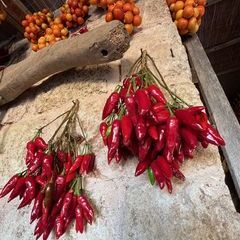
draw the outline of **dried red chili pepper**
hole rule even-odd
[[[127,111],[127,114],[131,119],[134,125],[137,123],[137,115],[138,117],[137,110],[137,106],[133,96],[129,96],[131,97],[126,97],[125,102],[126,107]]]
[[[77,196],[75,195],[73,195],[71,203],[71,205],[68,212],[68,217],[67,215],[64,219],[65,224],[64,225],[64,232],[66,231],[69,225],[72,221],[74,219],[75,213],[75,209],[77,205]]]
[[[189,148],[186,144],[183,144],[183,150],[184,156],[192,159],[193,157],[193,155],[194,149]]]
[[[38,152],[37,152],[35,157],[28,168],[28,175],[29,175],[35,172],[42,164],[43,159],[44,155],[45,154],[41,151],[43,150],[38,150]]]
[[[151,164],[151,160],[147,159],[146,160],[139,162],[136,168],[135,175],[136,177],[140,175],[145,172],[150,165]]]
[[[83,213],[84,217],[90,225],[91,224],[92,224],[93,219],[94,217],[94,213],[93,209],[90,204],[86,196],[82,195],[80,195],[77,199],[78,203],[83,209]]]
[[[164,155],[165,155],[167,161],[170,162],[172,161],[173,157],[173,155],[177,139],[178,133],[179,124],[178,120],[175,116],[171,116],[173,117],[170,117],[166,124],[166,142],[165,151]]]
[[[171,194],[172,192],[172,188],[173,190],[172,185],[172,184],[170,180],[169,179],[165,179],[165,180],[167,187],[169,193]]]
[[[65,151],[59,150],[57,152],[57,156],[58,160],[62,161],[60,162],[65,162],[67,157],[67,153],[63,152]]]
[[[85,154],[83,157],[82,162],[80,168],[80,174],[83,174],[84,172],[88,173],[92,171],[94,166],[95,156],[95,155],[91,153],[89,154]]]
[[[34,141],[29,141],[27,144],[26,148],[28,149],[26,150],[34,154],[36,151],[37,146],[36,145]]]
[[[170,165],[164,157],[160,156],[158,158],[157,156],[156,163],[161,170],[161,171],[165,177],[166,178],[170,180],[173,176],[173,174],[172,169]]]
[[[54,218],[54,220],[59,213],[60,213],[62,206],[65,195],[65,193],[63,193],[60,198],[56,201],[52,208],[51,215],[50,213],[51,218]]]
[[[40,191],[35,199],[33,207],[31,213],[30,224],[37,219],[39,219],[41,217],[42,213],[42,203],[44,198],[44,194]]]
[[[23,177],[19,177],[15,186],[9,197],[8,202],[9,202],[13,199],[17,197],[25,186],[25,178]]]
[[[137,125],[136,123],[135,130],[136,136],[139,141],[143,140],[146,135],[147,131],[145,119],[141,116],[139,116],[137,120]]]
[[[48,224],[43,234],[43,235],[42,239],[45,240],[47,240],[51,232],[54,227],[55,221],[55,219],[51,218],[50,220],[49,218]]]
[[[203,140],[201,143],[201,144],[203,148],[207,148],[209,144],[207,141]]]
[[[154,174],[156,180],[159,185],[160,189],[163,189],[165,184],[165,178],[158,165],[156,161],[153,161],[150,166]]]
[[[151,138],[156,141],[158,140],[159,136],[158,130],[156,126],[155,125],[151,125],[148,129],[148,133]]]
[[[69,173],[73,173],[74,172],[79,168],[80,168],[83,161],[84,155],[78,155],[74,161],[74,162],[71,167],[69,171]]]
[[[177,109],[175,112],[176,117],[178,118],[180,122],[186,126],[188,126],[195,130],[202,131],[206,130],[205,126],[200,122],[199,123],[199,119],[196,119],[196,114],[201,113],[202,110],[206,108],[203,107],[189,107],[191,108],[181,109]]]
[[[58,216],[55,221],[55,226],[56,238],[59,239],[64,233],[64,221],[62,217],[60,216]]]
[[[67,153],[66,160],[65,164],[64,162],[65,173],[68,174],[72,165],[72,157],[70,153]]]
[[[197,149],[196,148],[198,144],[198,141],[196,133],[192,130],[187,128],[181,128],[180,130],[180,134],[183,140],[189,147],[189,148],[193,149]]]
[[[100,134],[101,134],[105,147],[107,144],[107,137],[106,132],[107,134],[108,125],[104,122],[103,121],[100,125]]]
[[[40,175],[45,176],[49,179],[51,178],[52,174],[52,170],[53,156],[51,155],[46,155],[43,157],[42,166],[42,174]]]
[[[78,204],[75,209],[75,214],[76,222],[75,226],[76,232],[78,232],[83,233],[84,229],[84,218],[83,211],[82,207]]]
[[[69,208],[70,208],[73,196],[73,192],[71,189],[69,192],[65,194],[62,207],[60,214],[61,218],[67,217]]]
[[[25,162],[28,167],[29,163],[30,165],[31,163],[34,159],[35,157],[33,152],[29,151],[28,150],[25,158]]]
[[[152,141],[153,140],[149,137],[145,139],[143,143],[139,145],[139,149],[138,153],[139,161],[144,161],[148,153],[151,146]]]
[[[13,176],[9,179],[9,180],[5,185],[1,191],[0,195],[0,199],[1,198],[5,196],[14,189],[15,186],[19,178],[19,175],[17,174]]]
[[[42,219],[40,218],[37,223],[35,227],[34,234],[36,237],[37,238],[39,238],[42,234],[44,231],[44,226],[42,224]]]
[[[66,179],[66,184],[70,183],[75,177],[76,176],[76,172],[72,172],[74,173],[68,173]]]
[[[46,184],[46,180],[42,177],[44,176],[39,175],[41,176],[37,176],[35,177],[36,183],[37,183],[42,187],[44,187]]]
[[[152,97],[158,102],[166,104],[167,101],[166,100],[162,92],[157,86],[153,84],[154,85],[150,85],[147,90],[148,90],[150,96]]]
[[[121,124],[122,135],[123,139],[123,143],[125,146],[129,146],[131,140],[133,128],[132,122],[130,117],[125,115],[125,116],[122,117]]]
[[[117,120],[114,120],[112,124],[112,128],[110,136],[110,142],[108,146],[108,164],[110,164],[110,163],[115,156],[117,149],[119,146],[120,140],[120,136],[121,124],[120,120],[116,119]]]
[[[107,100],[103,110],[102,116],[102,120],[103,120],[112,113],[113,110],[117,107],[119,99],[120,99],[120,97],[119,93],[115,92],[113,92],[109,97]]]
[[[46,150],[48,146],[48,144],[42,139],[44,138],[38,137],[34,140],[34,142],[37,148],[44,150]]]
[[[64,192],[66,188],[66,176],[60,175],[58,176],[57,177],[55,181],[55,189],[54,196],[55,200],[58,200],[59,198]]]
[[[138,111],[139,115],[146,115],[149,111],[151,107],[151,101],[149,97],[148,92],[146,89],[141,89],[137,90],[135,94],[136,102],[138,106]]]
[[[215,141],[219,146],[223,146],[225,145],[225,141],[224,140],[220,135],[216,129],[214,128],[209,124],[208,123],[207,130],[207,131],[203,133],[202,134],[204,135],[206,142],[208,139],[210,144],[211,142],[209,141],[212,141],[213,145]],[[212,138],[211,139],[209,135],[211,135]],[[213,138],[213,142],[212,140]]]

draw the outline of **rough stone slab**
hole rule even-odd
[[[110,64],[73,70],[54,76],[52,80],[47,80],[22,96],[8,109],[3,121],[4,125],[0,132],[0,187],[13,174],[24,167],[24,145],[33,135],[36,128],[47,123],[57,115],[67,110],[73,100],[78,98],[80,102],[80,117],[84,122],[85,129],[94,145],[94,150],[97,155],[97,170],[87,180],[86,186],[97,210],[97,215],[95,223],[89,227],[87,233],[82,235],[76,235],[73,227],[62,239],[101,240],[171,240],[175,239],[208,240],[235,240],[240,239],[240,218],[234,207],[227,187],[224,182],[225,177],[217,147],[210,147],[206,150],[198,148],[194,159],[185,163],[182,169],[187,178],[184,183],[174,180],[174,190],[172,195],[168,194],[166,190],[160,191],[157,186],[153,187],[148,183],[146,174],[135,179],[134,175],[136,159],[130,159],[123,165],[114,164],[109,167],[106,160],[106,150],[103,146],[98,131],[102,108],[108,95],[119,82],[120,76],[125,74],[139,55],[141,48],[146,49],[155,59],[158,67],[168,83],[187,101],[193,104],[201,104],[199,94],[191,80],[191,74],[186,53],[180,38],[172,21],[164,0],[140,0],[139,4],[143,13],[143,27],[133,36],[130,48],[122,60]],[[18,200],[7,204],[3,198],[0,202],[0,239],[9,240],[15,240],[19,239],[28,240],[33,239],[33,232],[34,226],[29,226],[30,207],[17,212]],[[102,18],[90,23],[90,28],[94,28],[95,25],[104,24],[104,16]],[[44,136],[49,139],[57,124],[53,124]],[[175,57],[171,56],[170,48],[172,49]]]

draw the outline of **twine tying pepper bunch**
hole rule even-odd
[[[173,176],[185,181],[185,177],[179,169],[186,158],[193,158],[195,150],[200,142],[203,147],[207,148],[209,143],[220,147],[226,144],[215,128],[209,122],[204,106],[191,106],[173,92],[169,88],[161,74],[157,68],[153,59],[146,51],[142,51],[142,54],[133,66],[129,74],[124,80],[122,85],[118,85],[115,91],[111,94],[107,100],[103,110],[102,117],[103,122],[100,125],[100,130],[104,143],[108,148],[108,164],[115,158],[118,164],[122,158],[126,160],[130,156],[135,156],[139,159],[136,167],[135,176],[139,176],[147,170],[151,184],[157,182],[161,189],[166,185],[170,194],[172,191],[172,181]],[[167,101],[160,87],[165,89],[171,97],[171,102]]]
[[[87,140],[77,113],[79,108],[79,103],[77,99],[70,110],[62,114],[46,125],[39,129],[34,139],[28,142],[26,146],[26,170],[13,176],[0,192],[0,199],[10,193],[9,201],[19,196],[21,202],[18,208],[19,209],[34,202],[31,214],[30,223],[37,221],[34,233],[37,239],[41,237],[46,240],[53,229],[55,229],[56,238],[59,239],[64,233],[74,219],[76,220],[75,227],[77,232],[83,233],[85,227],[87,223],[92,224],[94,217],[94,212],[83,188],[83,177],[93,171],[95,158],[91,145]],[[47,144],[40,135],[45,128],[64,115],[64,119]],[[81,135],[77,133],[77,124],[81,131]]]

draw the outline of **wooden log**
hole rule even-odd
[[[211,118],[216,125],[217,129],[225,140],[226,144],[222,149],[224,156],[226,160],[237,192],[240,198],[240,163],[239,159],[240,145],[240,127],[237,119],[223,90],[216,75],[200,42],[196,34],[193,38],[188,39],[185,43],[192,66],[195,70],[199,81],[198,81],[201,93],[204,99]]]
[[[37,52],[32,54],[24,60],[14,65],[9,66],[4,70],[0,85],[0,106],[13,100],[27,89],[39,81],[51,75],[76,67],[82,67],[87,65],[91,65],[104,63],[119,59],[123,56],[123,53],[129,48],[130,36],[126,31],[123,24],[118,21],[112,21],[82,35],[67,39],[45,48]]]

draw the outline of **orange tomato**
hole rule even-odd
[[[178,29],[182,30],[187,29],[188,24],[188,20],[184,18],[180,18],[179,20],[178,18],[177,25]]]
[[[106,22],[109,22],[113,20],[113,16],[112,12],[108,12],[105,17]]]
[[[131,24],[133,22],[134,16],[132,12],[133,11],[127,11],[124,15],[124,23],[129,24]]]
[[[115,20],[117,20],[122,21],[124,18],[124,14],[123,10],[122,10],[119,8],[114,8],[113,11],[113,16]]]
[[[130,35],[132,33],[134,28],[132,24],[125,24],[125,28]]]
[[[133,19],[133,25],[136,26],[136,27],[141,25],[142,21],[142,17],[139,15],[135,15]]]
[[[192,18],[190,17],[194,16],[194,8],[191,6],[188,5],[184,7],[183,12],[183,17],[188,18]]]
[[[184,2],[182,1],[177,1],[174,6],[174,11],[177,12],[179,10],[184,8]]]

